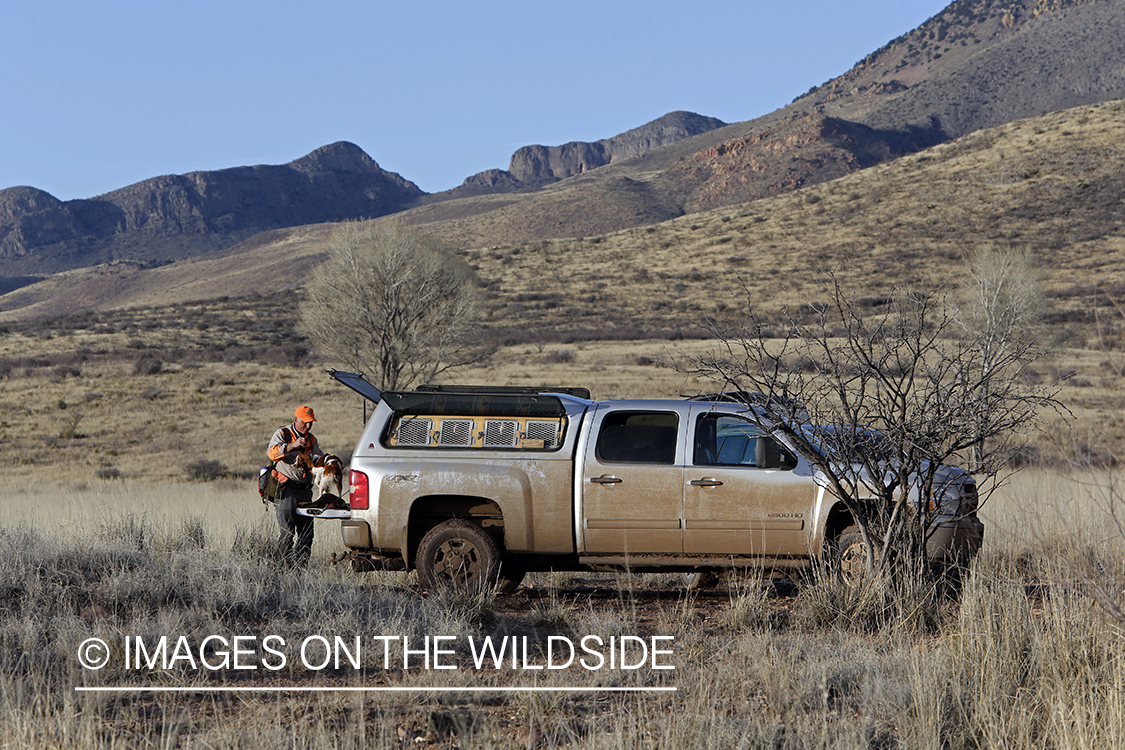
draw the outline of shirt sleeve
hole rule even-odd
[[[285,452],[284,428],[279,428],[274,434],[269,443],[267,450],[267,456],[272,461],[280,461],[283,459]]]

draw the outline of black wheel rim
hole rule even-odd
[[[435,577],[440,581],[452,584],[462,585],[471,581],[481,573],[482,564],[480,552],[471,541],[459,538],[444,541],[438,548],[435,557],[433,569]]]

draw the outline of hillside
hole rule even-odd
[[[1077,418],[1036,439],[1043,455],[1104,461],[1125,444],[1119,394],[1125,358],[1125,102],[1113,102],[1011,123],[805,189],[731,209],[717,209],[649,226],[582,238],[502,244],[463,253],[480,274],[490,308],[486,326],[501,347],[491,361],[456,374],[462,382],[523,384],[548,381],[590,386],[598,397],[669,396],[713,387],[657,364],[703,347],[701,324],[710,319],[737,329],[748,301],[767,317],[811,313],[825,268],[835,270],[860,303],[876,314],[891,288],[923,281],[947,283],[954,292],[966,252],[983,246],[1029,248],[1038,260],[1043,274],[1042,337],[1051,354],[1024,377],[1047,381],[1067,379],[1060,397]],[[19,462],[26,455],[51,476],[173,479],[183,471],[183,445],[205,443],[230,466],[256,466],[262,447],[245,436],[264,433],[293,397],[324,404],[337,444],[351,445],[360,421],[360,405],[327,381],[314,347],[295,330],[301,272],[319,260],[328,224],[261,235],[232,254],[141,269],[120,264],[91,271],[83,282],[56,289],[31,309],[48,316],[61,298],[76,302],[68,314],[28,321],[18,309],[0,313],[0,388],[10,430],[0,435],[0,452]],[[109,404],[129,429],[93,418]],[[203,406],[208,417],[185,428],[182,415]],[[270,276],[280,267],[293,269],[289,277]],[[38,284],[14,294],[33,295]],[[90,446],[113,446],[98,455]]]
[[[440,233],[462,247],[478,247],[500,242],[531,242],[648,225],[654,221],[723,206],[734,206],[816,184],[989,127],[1078,105],[1125,99],[1125,4],[1115,0],[958,0],[917,29],[875,51],[843,75],[811,90],[788,106],[758,118],[710,130],[583,173],[536,191],[513,192],[512,174],[496,170],[486,175],[504,195],[448,194],[442,203],[427,203],[401,214],[405,221],[431,226],[441,224]]]
[[[387,173],[353,144],[334,144],[281,167],[248,167],[157,178],[91,200],[62,203],[33,187],[0,190],[0,294],[0,309],[24,315],[75,310],[114,297],[135,303],[132,277],[136,270],[194,257],[221,268],[256,264],[252,253],[282,237],[287,248],[329,231],[315,223],[394,214],[466,249],[596,235],[659,223],[705,210],[745,204],[825,182],[986,127],[1080,103],[1125,98],[1125,4],[1115,0],[958,0],[922,26],[877,50],[845,74],[797,98],[791,105],[754,120],[730,125],[691,113],[676,112],[621,135],[589,143],[525,147],[514,153],[508,170],[494,169],[472,176],[458,189],[428,196],[400,176]],[[289,279],[299,285],[302,265],[255,274],[252,287],[265,290]],[[180,284],[176,270],[144,277],[202,290],[208,286],[191,280]],[[43,273],[67,271],[67,275],[30,287]],[[261,231],[282,232],[253,239],[251,246],[231,247]],[[66,291],[111,286],[112,293]],[[138,299],[165,296],[156,288]]]
[[[964,252],[984,244],[1032,249],[1048,271],[1045,283],[1052,299],[1051,319],[1071,335],[1093,340],[1094,305],[1109,306],[1109,300],[1094,293],[1095,282],[1112,295],[1125,294],[1125,102],[1112,102],[1010,123],[812,187],[729,209],[716,209],[643,227],[575,238],[501,243],[462,252],[477,267],[491,298],[493,329],[551,340],[574,337],[638,338],[650,331],[687,331],[705,315],[723,315],[737,309],[741,278],[753,292],[757,306],[776,312],[814,296],[817,268],[836,268],[873,299],[893,284],[954,277]],[[116,265],[81,274],[82,281],[41,293],[39,284],[5,296],[0,320],[17,320],[32,311],[45,315],[66,313],[54,301],[79,295],[96,310],[177,303],[213,295],[237,296],[253,278],[258,294],[299,286],[302,269],[317,260],[331,226],[325,225],[264,234],[222,256],[174,263],[154,270]],[[425,228],[448,239],[465,230],[457,221],[434,221]]]
[[[503,246],[469,252],[494,297],[493,322],[499,327],[562,331],[566,335],[625,338],[644,330],[691,331],[705,315],[736,320],[747,292],[759,310],[775,314],[798,307],[817,295],[818,269],[835,269],[859,294],[876,300],[894,285],[956,279],[965,253],[982,246],[1030,248],[1042,264],[1050,308],[1043,311],[1057,338],[1071,346],[1104,345],[1120,326],[1110,303],[1125,294],[1125,102],[1114,102],[1037,117],[986,130],[827,183],[730,209],[717,209],[650,226],[600,236]]]

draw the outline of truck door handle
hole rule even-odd
[[[707,487],[713,487],[722,486],[724,482],[711,478],[703,478],[701,479],[691,480],[690,483],[692,486]]]
[[[589,481],[592,483],[607,484],[613,484],[620,483],[624,480],[615,476],[606,474],[598,477],[591,477]]]

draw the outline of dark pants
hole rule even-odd
[[[314,518],[298,515],[296,511],[298,503],[309,503],[312,498],[312,485],[303,485],[292,482],[286,482],[282,484],[280,495],[276,502],[278,520],[281,530],[279,541],[279,550],[286,562],[303,567],[307,564],[310,556],[314,533]],[[297,539],[294,546],[294,535]]]

